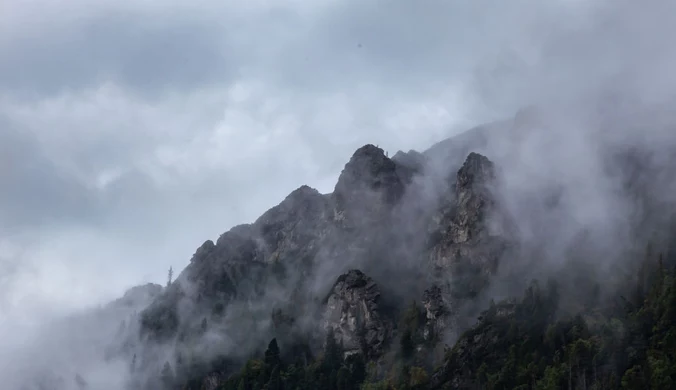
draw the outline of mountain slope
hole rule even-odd
[[[237,226],[221,236],[216,243],[207,240],[195,253],[190,264],[156,301],[141,314],[141,336],[145,343],[160,345],[172,344],[173,355],[194,354],[195,344],[209,333],[219,334],[210,343],[210,350],[223,352],[199,353],[204,365],[221,354],[237,360],[263,349],[271,337],[278,337],[285,347],[300,348],[310,357],[320,349],[327,329],[332,329],[347,350],[378,360],[395,344],[397,318],[409,301],[423,299],[423,290],[436,287],[449,305],[460,306],[461,298],[475,297],[486,287],[489,275],[496,271],[498,260],[506,244],[486,226],[487,216],[494,211],[490,188],[494,180],[493,165],[486,157],[471,153],[457,174],[447,174],[439,188],[431,189],[425,171],[431,167],[426,157],[413,151],[391,159],[379,148],[367,144],[356,151],[341,174],[333,194],[323,195],[304,185],[252,224]],[[429,313],[427,339],[431,340],[431,328],[442,340],[447,329],[442,324],[459,323],[449,306],[442,318]],[[140,357],[150,370],[159,371],[160,367],[150,368],[157,357],[155,353]],[[448,283],[450,273],[464,276]],[[229,343],[235,340],[238,344],[235,352]],[[185,382],[191,374],[185,373],[180,380]],[[173,367],[180,362],[167,360]]]
[[[411,388],[490,389],[618,388],[626,378],[629,388],[657,380],[661,389],[672,378],[668,337],[672,325],[668,307],[673,259],[673,199],[667,190],[676,170],[671,145],[613,143],[601,132],[570,146],[571,133],[541,112],[533,109],[520,112],[514,119],[481,126],[437,144],[423,152],[398,152],[392,158],[373,144],[360,147],[347,162],[332,193],[326,195],[302,185],[252,223],[234,227],[215,241],[204,241],[180,275],[138,314],[138,331],[132,329],[109,350],[110,358],[129,363],[129,389],[275,389]],[[584,161],[578,165],[564,151],[572,147]],[[608,351],[613,341],[622,342],[623,350]],[[664,253],[664,261],[655,261],[657,251]],[[649,242],[653,249],[647,258],[644,249]]]

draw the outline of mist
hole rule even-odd
[[[635,178],[658,204],[673,205],[672,152],[676,139],[674,120],[676,48],[668,42],[676,24],[676,5],[668,1],[499,1],[412,3],[402,2],[246,3],[201,1],[192,8],[175,2],[102,2],[97,8],[79,0],[71,0],[55,8],[49,1],[9,1],[0,15],[0,183],[0,333],[0,379],[14,389],[42,368],[55,371],[66,389],[78,389],[77,374],[93,389],[117,390],[126,385],[127,360],[105,360],[105,352],[120,324],[146,303],[102,320],[94,313],[133,286],[151,282],[164,285],[170,265],[179,274],[199,245],[238,224],[252,222],[303,183],[329,194],[354,150],[368,143],[380,145],[392,155],[398,150],[425,150],[436,142],[481,124],[498,122],[475,149],[493,160],[500,172],[499,200],[516,225],[514,234],[539,257],[534,275],[556,272],[584,232],[592,243],[585,250],[598,255],[599,272],[621,266],[627,253],[641,252],[649,237],[637,237],[646,207],[623,188],[627,172],[608,165],[614,152],[639,147],[652,176]],[[420,178],[422,191],[405,203],[429,210],[438,196],[437,177],[452,174],[458,167],[445,160],[435,160],[439,171]],[[325,263],[312,285],[318,296],[325,294],[340,273],[361,263]],[[284,300],[272,289],[260,307],[261,319]],[[524,290],[518,285],[496,285],[489,295],[503,296]],[[418,296],[419,286],[406,285],[393,292],[406,298]],[[416,270],[417,259],[404,252],[393,261],[409,261],[403,269]],[[543,194],[559,194],[557,207],[543,207]]]

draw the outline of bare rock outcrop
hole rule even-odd
[[[380,304],[380,291],[376,283],[369,277],[358,270],[351,270],[339,277],[327,299],[324,314],[325,328],[332,328],[337,341],[342,344],[346,354],[356,353],[360,352],[369,357],[375,357],[381,354],[392,335],[393,323],[382,312],[382,308]]]
[[[471,152],[457,174],[453,186],[453,193],[448,196],[449,201],[443,203],[434,219],[431,236],[433,241],[431,246],[430,259],[432,266],[450,273],[454,278],[452,292],[466,297],[476,296],[486,285],[491,274],[496,271],[499,259],[507,244],[507,239],[501,234],[505,231],[503,220],[507,220],[500,213],[493,190],[496,175],[494,165],[487,157]]]
[[[432,340],[444,334],[449,328],[453,328],[452,305],[446,298],[441,288],[435,285],[428,289],[423,293],[422,302],[425,313],[425,324],[423,330],[423,338],[428,341]]]
[[[398,166],[393,160],[386,156],[383,150],[371,144],[362,147],[355,152],[341,173],[333,194],[336,221],[341,221],[349,228],[355,228],[381,221],[386,218],[393,205],[401,198],[405,189],[405,180],[398,174]]]

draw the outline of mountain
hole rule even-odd
[[[649,142],[650,134],[637,138],[626,132],[619,143],[617,133],[572,131],[549,113],[532,108],[518,113],[514,119],[483,125],[436,144],[424,152],[400,151],[392,156],[372,144],[357,149],[346,164],[332,193],[324,194],[304,185],[252,223],[233,227],[215,241],[205,240],[175,281],[165,288],[149,286],[133,290],[113,305],[123,305],[134,296],[150,297],[142,311],[127,318],[124,327],[106,350],[108,359],[127,362],[126,389],[147,389],[559,389],[670,388],[676,379],[674,296],[673,199],[669,191],[676,165],[674,144]],[[84,374],[78,386],[88,389]]]

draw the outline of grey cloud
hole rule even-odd
[[[28,225],[41,225],[60,224],[89,219],[93,201],[84,187],[79,183],[56,168],[43,154],[35,140],[21,132],[0,117],[0,182],[3,189],[0,193],[0,232],[7,234],[19,230]]]
[[[232,5],[168,13],[158,8],[142,11],[122,7],[91,15],[69,24],[52,23],[40,35],[19,29],[15,39],[0,44],[0,96],[28,111],[13,132],[0,131],[4,147],[14,153],[24,168],[5,176],[12,189],[1,197],[4,220],[37,228],[50,217],[56,225],[78,222],[84,229],[96,224],[122,246],[166,247],[144,252],[148,272],[162,278],[166,264],[185,265],[195,247],[206,238],[213,238],[233,224],[250,221],[301,183],[329,188],[354,149],[369,141],[390,148],[422,148],[451,131],[447,126],[468,119],[479,122],[511,113],[525,104],[564,96],[591,111],[591,105],[574,99],[590,91],[597,94],[611,86],[649,100],[673,92],[673,80],[664,80],[665,68],[676,60],[666,40],[654,41],[655,36],[667,36],[673,13],[666,1],[649,8],[627,2],[542,2],[532,1],[438,2],[340,1],[306,11],[310,5],[243,11]],[[395,116],[415,106],[449,108],[450,112],[437,123],[418,125],[418,116],[400,118]],[[103,190],[93,190],[90,185],[102,170],[119,168],[123,174]],[[230,86],[261,84],[250,100],[229,97]],[[108,83],[121,90],[114,98],[97,100],[95,90]],[[160,161],[158,150],[169,150],[178,160],[167,164]],[[462,90],[459,101],[446,102],[445,90]],[[288,115],[291,129],[282,135],[273,134]],[[68,103],[51,108],[42,103],[63,98]],[[417,122],[407,127],[400,124],[408,119]],[[164,177],[168,183],[159,183],[154,174]]]
[[[365,84],[407,95],[423,95],[463,80],[481,62],[493,62],[494,57],[513,43],[521,43],[537,20],[554,18],[555,10],[563,7],[560,3],[544,4],[525,1],[507,4],[499,2],[469,3],[434,2],[422,5],[413,3],[377,1],[368,3],[348,1],[330,3],[311,12],[303,12],[298,8],[280,6],[247,13],[232,5],[206,8],[201,12],[187,12],[181,17],[169,12],[128,11],[124,8],[88,17],[64,26],[56,24],[37,34],[23,34],[0,47],[1,85],[16,92],[57,93],[91,87],[109,81],[149,96],[159,96],[167,92],[226,85],[241,76],[267,80],[302,94],[326,93],[330,91],[354,91],[355,86]],[[524,7],[533,8],[530,13],[515,12]]]
[[[226,83],[235,77],[244,58],[235,55],[217,25],[211,22],[202,20],[177,20],[156,18],[121,11],[102,14],[63,26],[57,25],[38,34],[24,34],[0,46],[0,88],[13,93],[37,98],[94,87],[106,82],[112,82],[141,94],[156,97],[158,93],[176,91],[180,92],[209,85]]]

